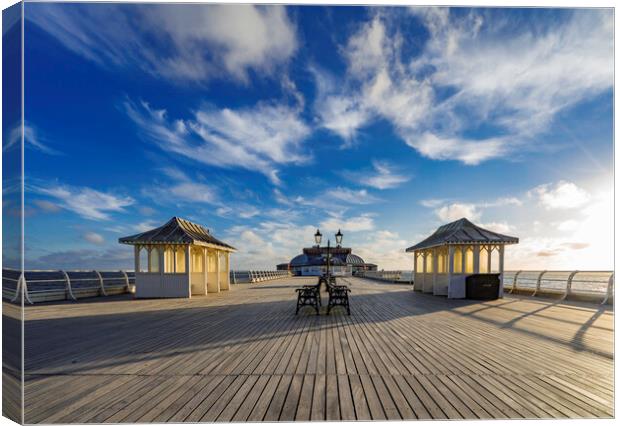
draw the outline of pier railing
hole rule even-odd
[[[256,283],[260,282],[273,280],[290,277],[291,275],[290,271],[284,270],[272,270],[268,271],[260,270],[252,270],[236,271],[232,270],[230,274],[231,282],[235,284],[240,283]]]
[[[40,302],[66,300],[77,300],[81,298],[99,296],[106,296],[131,292],[135,282],[135,275],[133,271],[76,270],[26,270],[22,276],[21,271],[3,267],[2,274],[2,299],[18,302],[23,292],[24,302],[30,304]]]
[[[504,292],[510,294],[521,294],[533,296],[556,296],[561,299],[571,298],[576,299],[599,300],[603,303],[608,303],[613,299],[614,285],[614,271],[583,271],[579,270],[565,271],[543,270],[510,270],[504,272],[503,280]],[[413,283],[412,271],[363,271],[355,275],[370,279],[392,282],[404,282]]]
[[[364,271],[356,272],[355,275],[361,277],[375,280],[391,282],[412,283],[412,271],[393,270],[395,271],[381,271]]]
[[[505,293],[522,294],[533,296],[557,296],[562,299],[571,298],[599,299],[604,303],[608,303],[613,299],[614,287],[614,271],[583,271],[579,270],[565,271],[539,270],[518,270],[516,271],[505,271],[503,281]]]

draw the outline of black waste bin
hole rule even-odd
[[[466,299],[487,300],[494,300],[499,298],[500,279],[498,274],[474,274],[466,277]]]

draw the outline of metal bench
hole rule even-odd
[[[321,301],[320,290],[321,281],[320,278],[316,285],[307,285],[295,290],[298,294],[296,310],[296,316],[302,306],[311,306],[315,308],[317,315],[319,314],[319,310],[321,305]]]
[[[327,310],[327,315],[329,315],[332,308],[336,306],[341,306],[345,308],[347,312],[347,315],[350,315],[350,306],[349,301],[348,294],[351,290],[345,285],[336,285],[336,277],[329,277],[329,279],[325,279],[326,286],[329,294],[329,298]]]

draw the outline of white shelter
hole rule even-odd
[[[119,243],[133,245],[135,258],[135,281],[137,298],[188,298],[194,295],[204,295],[230,289],[230,253],[236,251],[233,247],[217,239],[205,227],[174,216],[165,224],[157,228],[138,234],[118,239]]]
[[[450,298],[464,298],[466,294],[466,277],[475,274],[485,274],[498,273],[500,278],[499,297],[503,297],[504,245],[518,243],[518,238],[504,235],[484,229],[472,223],[466,217],[439,227],[432,235],[414,246],[407,248],[406,252],[414,253],[414,289],[436,295],[444,295]]]

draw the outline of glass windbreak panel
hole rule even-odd
[[[438,269],[437,272],[440,273],[444,273],[446,272],[445,263],[446,258],[445,254],[442,253],[438,255],[437,264]]]
[[[155,247],[151,249],[149,255],[150,262],[149,263],[149,272],[155,273],[159,273],[160,272],[159,259],[159,249]]]
[[[228,257],[226,253],[224,252],[223,251],[220,255],[221,257],[220,259],[221,271],[227,271],[228,269]]]
[[[465,273],[473,273],[474,269],[474,266],[473,251],[472,247],[468,247],[465,252]]]
[[[423,265],[424,259],[422,255],[421,254],[419,255],[415,255],[417,256],[416,259],[417,264],[416,265],[416,269],[417,273],[419,273],[423,272]]]
[[[499,250],[497,247],[490,252],[491,260],[491,268],[490,272],[494,273],[498,273],[500,272],[499,267]]]
[[[215,272],[216,270],[216,254],[214,251],[210,251],[209,250],[207,259],[208,261],[208,272]]]
[[[458,274],[462,273],[463,265],[462,263],[463,261],[462,249],[460,247],[456,247],[454,251],[453,270],[454,273]]]
[[[426,273],[432,273],[433,271],[433,256],[430,252],[426,257]]]
[[[488,263],[489,255],[488,248],[484,246],[480,246],[479,267],[479,272],[482,273],[487,273],[489,272],[488,267]]]
[[[138,257],[139,261],[139,272],[147,272],[148,270],[148,249],[144,247],[143,247],[139,249],[139,253]]]
[[[184,273],[186,272],[185,267],[186,260],[185,247],[178,247],[176,250],[176,272],[179,273]]]
[[[174,250],[171,248],[166,248],[164,252],[164,273],[173,273],[174,271]]]
[[[203,271],[203,256],[202,249],[193,249],[192,252],[192,271],[198,273],[202,273]]]

